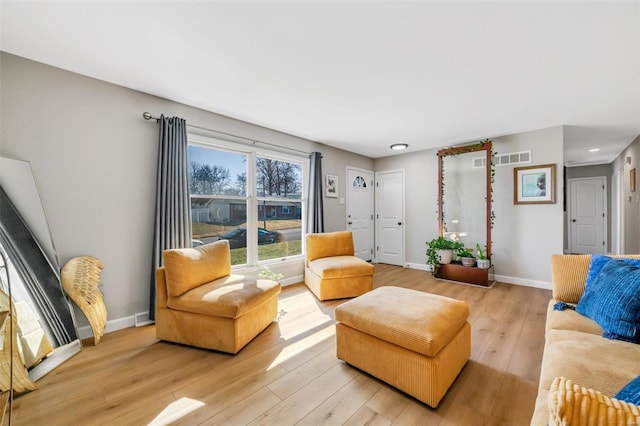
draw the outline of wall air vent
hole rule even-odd
[[[496,154],[494,158],[494,166],[515,165],[529,163],[531,162],[531,151],[523,151],[521,152],[510,153],[500,154]],[[473,160],[473,168],[482,168],[486,166],[486,157],[474,157]]]

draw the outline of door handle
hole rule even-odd
[[[572,219],[572,222],[576,222],[576,219]]]
[[[402,222],[397,222],[397,225],[400,226],[402,225]]]
[[[350,221],[347,223],[350,225],[353,223]]]

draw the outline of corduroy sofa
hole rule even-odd
[[[573,425],[602,425],[611,424],[638,425],[636,413],[640,416],[639,407],[610,399],[631,381],[640,375],[640,344],[603,337],[603,327],[572,309],[554,310],[556,303],[578,304],[585,290],[585,284],[590,265],[591,255],[552,255],[552,275],[553,293],[547,312],[545,344],[537,399],[531,425],[536,426],[560,424]],[[620,257],[640,259],[640,255],[610,256],[616,258]]]

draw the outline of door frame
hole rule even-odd
[[[402,220],[403,225],[401,230],[402,234],[402,266],[406,266],[406,192],[405,169],[391,169],[393,170],[376,171],[374,175],[375,192],[376,192],[375,198],[374,219],[375,237],[374,246],[374,262],[378,262],[377,257],[379,245],[380,243],[378,239],[379,235],[378,230],[379,223],[378,212],[378,205],[379,199],[377,195],[378,187],[379,175],[395,173],[401,173],[402,189]]]
[[[573,232],[571,224],[571,203],[572,199],[571,195],[571,183],[574,181],[579,181],[597,179],[604,179],[603,199],[604,205],[603,210],[605,217],[603,231],[603,237],[605,250],[603,251],[606,253],[610,252],[607,248],[609,244],[608,225],[611,221],[608,209],[608,194],[607,187],[608,181],[607,176],[589,176],[591,177],[571,178],[567,179],[567,218],[568,240],[568,247],[569,253],[574,253],[572,235],[573,237]]]
[[[350,182],[347,181],[350,171],[370,173],[372,179],[372,183],[371,200],[370,211],[374,219],[372,222],[371,231],[372,252],[371,262],[375,262],[375,248],[376,244],[375,235],[376,237],[375,228],[376,224],[375,219],[375,173],[374,171],[347,165],[345,173],[345,229],[347,229],[349,220],[348,216],[349,208],[349,201],[350,195],[349,188]]]

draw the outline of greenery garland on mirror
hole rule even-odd
[[[495,224],[495,213],[493,209],[493,201],[494,203],[493,194],[493,185],[495,181],[495,158],[497,154],[492,145],[490,152],[491,165],[490,163],[491,188],[490,201],[491,205],[490,224],[492,230]],[[447,155],[455,156],[471,152],[475,152],[481,150],[485,144],[491,142],[491,139],[486,139],[464,147],[460,147],[458,152]],[[444,178],[444,170],[442,170],[441,188],[442,198],[441,204],[444,205],[444,191],[445,187]],[[443,231],[448,232],[445,217],[444,208],[442,208],[442,219]],[[436,210],[436,214],[438,214],[438,210]],[[454,148],[453,146],[448,148]]]

